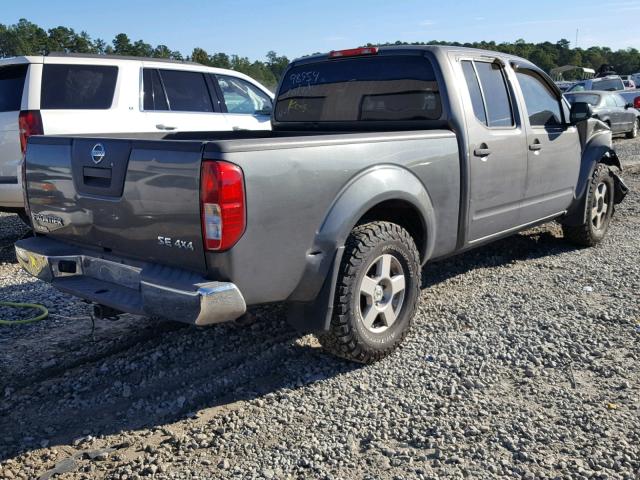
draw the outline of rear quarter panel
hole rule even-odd
[[[275,146],[257,151],[225,151],[224,145],[218,152],[204,154],[212,158],[223,159],[239,165],[243,169],[246,184],[247,230],[236,246],[229,252],[207,254],[207,262],[212,276],[231,279],[242,291],[248,304],[285,300],[298,285],[305,269],[307,257],[316,254],[331,256],[334,251],[314,252],[314,241],[334,202],[351,183],[372,168],[387,165],[406,169],[418,178],[428,193],[435,212],[436,231],[426,233],[435,235],[433,256],[439,256],[454,249],[457,237],[460,179],[457,139],[452,132],[444,131],[415,133],[405,132],[406,139],[393,139],[393,133],[387,141],[365,141],[349,142],[349,134],[341,134],[339,144],[331,144],[331,139],[326,137],[315,145],[306,138],[304,148]],[[344,218],[351,229],[358,219]]]

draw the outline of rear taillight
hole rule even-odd
[[[369,55],[374,55],[378,53],[378,47],[363,47],[359,48],[347,49],[343,50],[331,51],[329,54],[329,58],[338,58],[358,56]]]
[[[640,96],[636,96],[634,100],[634,108],[639,109],[640,109]]]
[[[19,116],[19,131],[21,150],[24,155],[25,152],[28,138],[33,135],[41,135],[44,133],[41,115],[39,110],[27,110],[25,111],[20,111]]]
[[[202,163],[200,192],[201,202],[201,215],[203,239],[206,250],[220,251],[229,249],[239,240],[245,231],[246,223],[244,180],[242,170],[236,165],[221,161],[206,161]]]

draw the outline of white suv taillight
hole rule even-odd
[[[246,227],[246,217],[244,183],[243,172],[237,165],[221,161],[203,161],[201,169],[200,198],[201,202],[201,217],[204,246],[206,250],[222,251],[231,248],[242,236]]]
[[[25,110],[19,112],[19,133],[21,149],[23,156],[26,150],[27,141],[30,136],[35,135],[44,135],[41,115],[39,110]]]

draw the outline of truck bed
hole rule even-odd
[[[27,193],[36,231],[51,238],[129,261],[143,261],[193,272],[214,280],[231,280],[242,289],[248,304],[285,300],[294,294],[307,268],[327,268],[333,257],[336,239],[318,239],[318,233],[341,196],[365,171],[391,169],[421,180],[430,193],[438,227],[430,241],[430,255],[444,254],[455,247],[458,223],[460,182],[460,161],[456,136],[448,130],[420,130],[357,133],[313,132],[222,132],[126,135],[126,139],[108,135],[100,137],[32,137],[26,159]],[[206,160],[223,160],[240,166],[244,174],[247,215],[246,233],[231,250],[224,252],[205,252],[202,239],[199,197],[201,163]],[[91,158],[91,150],[99,143],[106,153],[97,166]],[[178,240],[191,248],[170,248],[158,241],[160,237]],[[362,190],[361,209],[378,199]]]

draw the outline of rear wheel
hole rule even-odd
[[[639,130],[640,132],[640,118],[637,118],[634,123],[633,128],[630,132],[627,132],[626,137],[630,139],[636,138],[638,135]]]
[[[341,264],[334,302],[333,315],[329,331],[319,335],[319,340],[326,350],[338,356],[362,363],[370,363],[382,359],[398,347],[409,331],[418,302],[420,278],[420,263],[418,251],[412,238],[407,231],[398,225],[388,222],[372,222],[356,227],[348,238]]]
[[[598,164],[592,176],[587,195],[587,210],[584,223],[577,226],[563,226],[564,237],[573,243],[583,246],[593,246],[602,241],[607,232],[614,209],[614,182],[609,168],[603,164]]]

